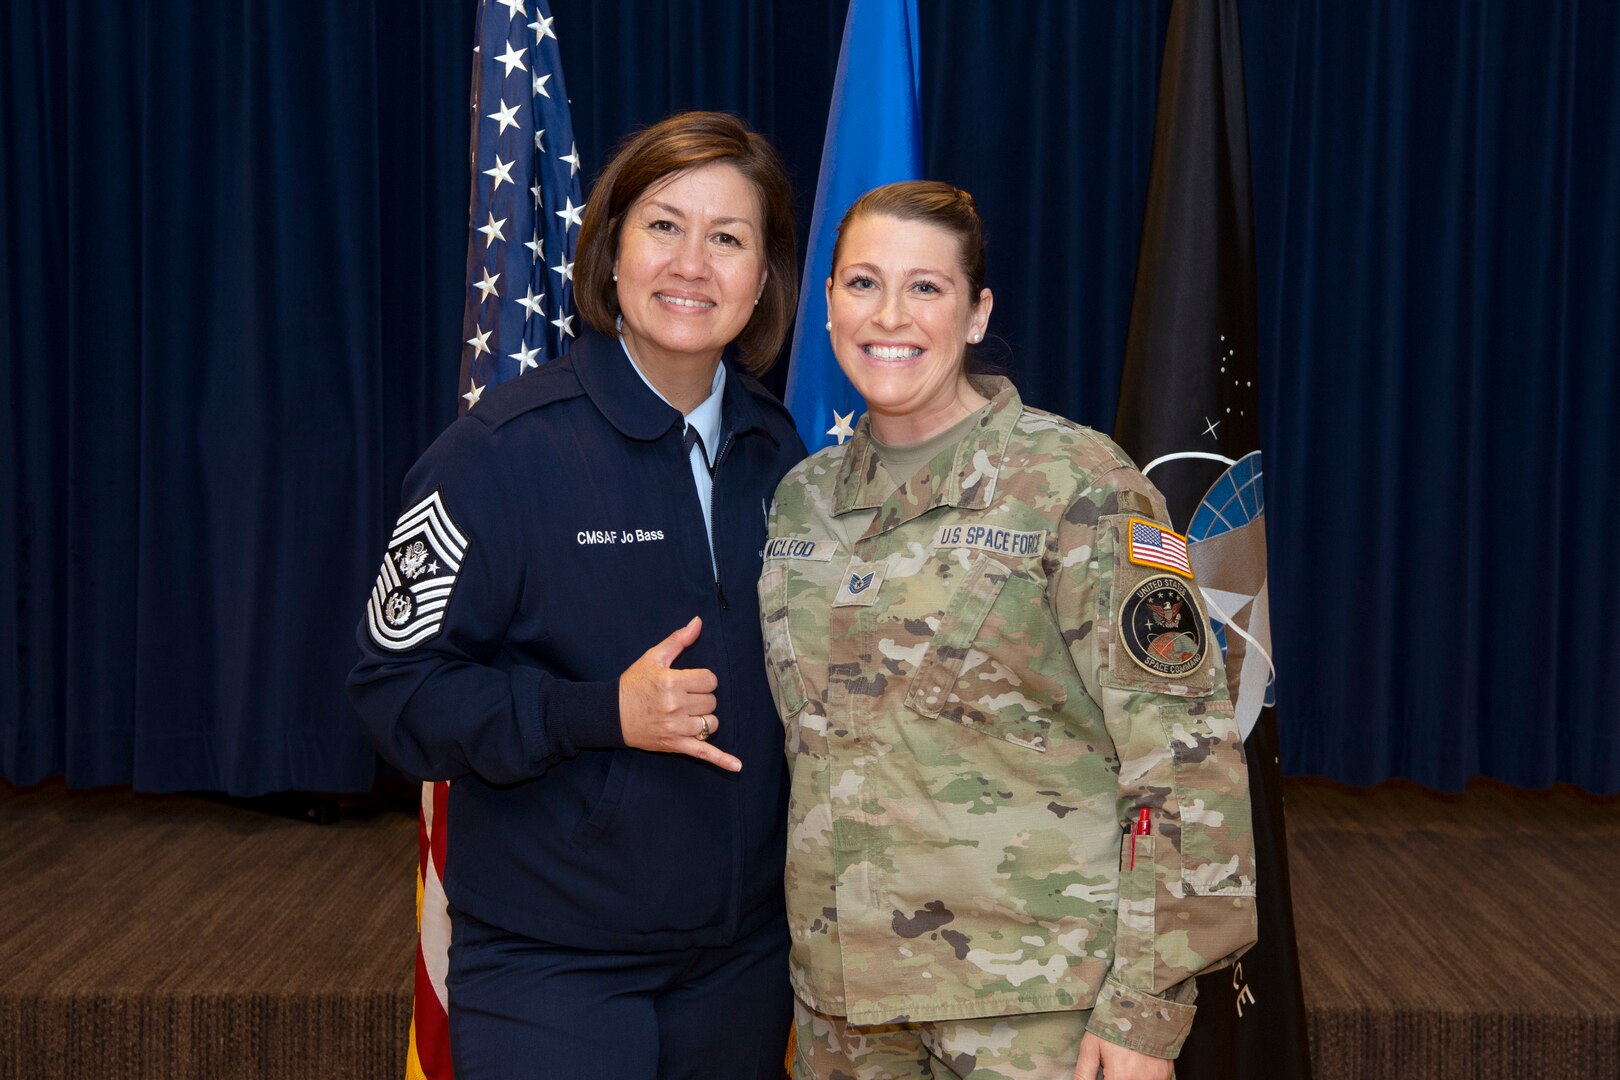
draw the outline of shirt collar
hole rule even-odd
[[[570,348],[568,357],[584,390],[597,409],[626,437],[644,442],[658,439],[674,428],[681,430],[687,420],[646,382],[617,339],[587,329]],[[718,452],[709,437],[727,431],[739,436],[756,430],[777,441],[745,379],[738,372],[727,372],[733,361],[729,348],[717,371],[709,402],[717,402],[718,424],[713,430],[698,428],[711,452]]]
[[[879,509],[866,535],[874,535],[905,523],[938,506],[950,505],[966,509],[984,509],[990,502],[1011,433],[1022,411],[1021,399],[1009,380],[1001,377],[973,376],[975,388],[991,402],[976,425],[953,446],[944,450],[890,494],[870,434],[870,415],[863,415],[836,476],[833,513],[840,514],[859,509]]]
[[[712,464],[713,456],[718,452],[723,395],[727,380],[726,364],[722,361],[716,365],[716,370],[712,381],[710,394],[705,400],[684,416],[684,425],[696,430],[703,443],[706,455]],[[666,404],[670,404],[667,399],[649,380],[630,355],[621,335],[620,345],[626,359],[645,385]]]

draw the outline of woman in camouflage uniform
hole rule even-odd
[[[870,191],[843,218],[827,288],[830,337],[840,364],[868,406],[852,440],[809,457],[782,480],[771,514],[759,592],[773,694],[784,721],[792,778],[786,879],[797,1007],[795,1077],[1091,1078],[1164,1080],[1192,1020],[1195,975],[1230,962],[1254,940],[1253,869],[1245,764],[1222,669],[1184,551],[1159,494],[1106,437],[1023,404],[1007,379],[969,375],[964,354],[984,335],[993,300],[984,283],[984,239],[970,196],[944,184],[910,181]]]

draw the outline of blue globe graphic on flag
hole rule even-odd
[[[1260,451],[1253,451],[1230,466],[1205,494],[1193,516],[1187,531],[1189,542],[1195,543],[1221,535],[1258,520],[1264,511],[1262,455]],[[1212,613],[1211,620],[1215,636],[1225,658],[1228,654],[1227,625]],[[1274,678],[1268,678],[1264,701],[1266,707],[1274,706]]]

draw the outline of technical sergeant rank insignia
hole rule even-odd
[[[875,602],[887,567],[882,563],[864,563],[857,559],[853,559],[842,577],[833,601],[833,606],[868,606]]]

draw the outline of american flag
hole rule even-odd
[[[556,33],[545,0],[482,0],[478,17],[471,101],[472,182],[460,390],[464,411],[474,407],[487,387],[522,374],[563,353],[576,333],[572,281],[574,250],[583,207],[579,177],[580,163],[572,129]]]
[[[1130,522],[1129,549],[1129,559],[1132,563],[1166,569],[1190,579],[1194,576],[1189,562],[1186,540],[1180,534],[1133,518]]]
[[[578,152],[574,140],[554,21],[544,0],[481,0],[477,20],[471,95],[471,195],[462,357],[458,382],[462,413],[476,406],[485,389],[533,369],[564,352],[575,335],[572,278],[575,243],[583,209]],[[424,783],[419,824],[418,943],[412,1023],[406,1070],[407,1080],[454,1080],[449,1044],[447,974],[450,924],[442,882],[449,783]]]

